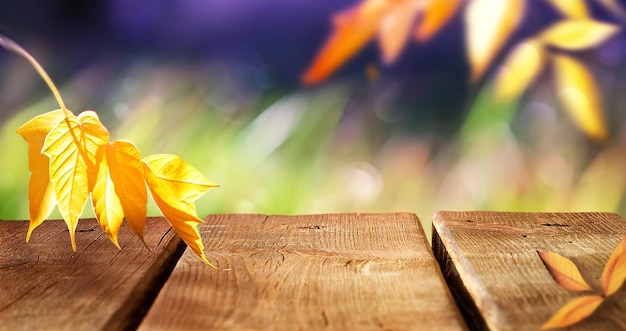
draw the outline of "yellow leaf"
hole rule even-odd
[[[175,155],[161,154],[146,157],[143,161],[144,176],[154,200],[164,216],[183,240],[203,261],[212,266],[204,254],[204,246],[197,227],[203,221],[198,218],[195,206],[193,202],[210,189],[219,186],[206,179],[203,175],[190,165]]]
[[[140,153],[136,147],[129,141],[115,141],[105,146],[106,154],[109,170],[109,174],[114,185],[116,193],[120,200],[122,210],[128,224],[131,229],[143,240],[143,228],[144,230],[147,211],[147,196],[146,185],[143,178],[143,170]]]
[[[82,141],[82,134],[80,130],[78,119],[74,116],[71,116],[60,122],[58,126],[49,133],[43,147],[42,152],[50,157],[50,166],[49,171],[59,206],[59,210],[67,225],[69,230],[73,250],[76,250],[74,235],[79,216],[88,197],[89,190],[88,188],[87,167],[83,157],[81,157],[79,151]]]
[[[554,55],[553,58],[557,96],[562,104],[578,127],[584,132],[591,137],[598,140],[605,140],[608,134],[603,114],[603,109],[595,81],[592,75],[581,63],[569,56],[563,55]]]
[[[590,286],[586,283],[575,264],[567,258],[552,252],[538,252],[538,254],[541,259],[556,282],[566,290],[577,291],[582,291],[591,290]]]
[[[564,15],[571,18],[577,18],[577,19],[590,17],[584,0],[548,0],[549,3],[558,10]]]
[[[415,34],[415,38],[419,41],[424,41],[428,40],[440,30],[453,16],[464,0],[432,0],[425,9],[423,18],[417,27]]]
[[[402,0],[396,2],[394,6],[389,9],[382,20],[379,32],[379,43],[383,58],[384,64],[390,64],[395,61],[407,42],[412,24],[417,13],[420,8],[418,1],[410,0]]]
[[[83,134],[83,140],[82,145],[86,153],[82,155],[88,158],[86,160],[88,167],[89,190],[92,191],[93,185],[95,185],[95,180],[99,169],[97,165],[98,161],[96,157],[99,149],[108,143],[109,133],[100,121],[97,114],[93,111],[84,111],[77,116],[80,123],[80,127]]]
[[[41,148],[28,146],[30,168],[32,173],[30,178],[28,195],[29,203],[30,222],[26,237],[27,244],[34,229],[40,225],[50,215],[56,204],[56,200],[53,188],[50,181],[49,172],[49,158],[41,153]]]
[[[116,193],[115,186],[111,179],[109,167],[107,163],[108,154],[101,158],[96,184],[93,189],[92,196],[92,204],[95,215],[100,225],[110,239],[118,249],[121,249],[117,240],[117,236],[124,217],[120,201]]]
[[[606,296],[608,296],[612,294],[620,288],[626,276],[626,264],[625,252],[626,234],[623,239],[619,243],[610,256],[606,264],[601,277],[603,290]],[[621,263],[621,266],[617,266]]]
[[[545,64],[545,50],[542,44],[534,40],[526,40],[516,46],[505,60],[496,77],[496,97],[502,100],[510,100],[520,95],[535,79],[538,76]]]
[[[17,133],[21,135],[27,143],[39,143],[42,145],[48,133],[56,126],[67,116],[73,115],[71,112],[58,109],[37,116],[33,118],[19,128],[17,129]]]
[[[465,31],[468,50],[468,58],[471,68],[471,77],[472,81],[477,81],[484,73],[493,59],[520,22],[524,11],[524,0],[474,0],[470,1],[465,12],[465,21],[466,27]]]
[[[90,110],[82,113],[77,117],[73,115],[68,116],[59,123],[46,137],[42,152],[50,158],[50,165],[49,172],[58,204],[58,208],[68,227],[73,250],[77,250],[74,235],[78,219],[81,213],[99,171],[97,158],[98,154],[98,149],[108,141],[108,133],[99,121],[96,114]]]
[[[586,19],[582,20],[571,19],[558,22],[547,28],[539,37],[541,41],[549,45],[569,50],[581,50],[591,48],[601,44],[616,34],[619,30],[619,26],[612,24],[595,21]]]
[[[541,329],[560,328],[569,326],[579,322],[591,315],[602,303],[604,301],[604,297],[593,295],[595,296],[585,296],[574,299],[564,306],[551,317],[546,323],[541,326]]]
[[[49,171],[49,158],[41,153],[47,134],[67,115],[71,115],[71,112],[59,109],[35,117],[20,127],[17,131],[24,139],[28,144],[28,157],[29,167],[31,174],[29,185],[29,195],[30,223],[26,238],[26,242],[28,242],[33,230],[43,222],[49,215],[53,209],[56,203],[54,192],[50,182]]]
[[[385,0],[367,0],[355,6],[338,14],[334,20],[334,30],[316,57],[311,65],[305,72],[302,77],[302,82],[306,84],[314,84],[322,81],[368,42],[373,36],[378,28],[386,10],[393,2]]]

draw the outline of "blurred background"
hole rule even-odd
[[[209,192],[197,202],[200,218],[209,213],[271,213],[384,212],[407,211],[418,215],[429,232],[431,215],[437,210],[572,211],[603,211],[624,213],[626,149],[625,112],[626,35],[621,30],[599,46],[575,54],[594,75],[607,123],[607,139],[599,141],[580,131],[556,98],[549,69],[542,73],[520,97],[506,102],[495,100],[493,78],[510,48],[564,17],[546,1],[526,1],[525,17],[493,58],[484,76],[471,84],[463,15],[465,3],[428,42],[409,42],[393,63],[383,64],[377,44],[371,40],[321,83],[302,85],[301,78],[333,31],[332,15],[363,2],[352,0],[224,0],[130,1],[24,0],[0,3],[0,33],[12,38],[36,57],[60,89],[67,106],[77,114],[86,109],[96,110],[113,138],[133,140],[143,154],[172,153],[180,156],[222,187]],[[48,88],[26,60],[2,49],[0,63],[0,219],[28,219],[28,186],[27,145],[15,132],[18,127],[36,115],[58,108]],[[623,26],[618,17],[594,1],[587,1],[589,12],[595,19]],[[84,217],[92,217],[91,207],[86,205]],[[159,214],[152,202],[148,213]]]

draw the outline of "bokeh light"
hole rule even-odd
[[[265,0],[259,1],[190,0],[171,2],[137,1],[45,1],[40,11],[38,2],[29,0],[0,5],[0,32],[16,40],[38,58],[58,85],[69,107],[75,112],[95,108],[114,139],[131,139],[144,155],[173,152],[197,167],[206,177],[222,186],[197,201],[200,217],[208,213],[268,213],[291,214],[342,212],[384,212],[407,211],[417,213],[428,231],[431,215],[437,210],[576,211],[624,212],[626,151],[625,111],[626,35],[621,32],[600,47],[575,54],[596,77],[609,127],[609,139],[600,143],[581,132],[559,104],[549,66],[518,99],[506,102],[495,100],[493,77],[508,50],[560,17],[548,4],[531,5],[526,19],[481,80],[472,85],[464,49],[462,17],[460,13],[429,42],[409,45],[394,64],[383,65],[373,41],[323,83],[313,87],[300,85],[299,78],[331,31],[331,15],[360,1]],[[32,116],[57,108],[51,94],[27,62],[11,53],[0,52],[0,219],[28,219],[26,144],[14,131]],[[597,18],[625,26],[600,7],[592,8]],[[149,213],[158,214],[153,203]],[[92,215],[87,205],[85,217]]]

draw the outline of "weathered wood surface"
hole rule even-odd
[[[582,295],[562,289],[551,277],[535,251],[552,251],[568,257],[576,263],[583,275],[593,288],[595,294],[601,294],[600,277],[604,266],[610,254],[626,232],[626,223],[619,215],[606,213],[511,213],[489,212],[438,212],[433,219],[433,249],[452,292],[471,329],[512,330],[536,330],[561,307],[572,299]],[[571,328],[571,330],[626,330],[626,288],[622,288],[616,295],[603,304],[592,317]]]
[[[272,330],[360,330],[367,329],[398,330],[449,330],[464,329],[465,325],[446,287],[417,217],[412,214],[334,214],[301,216],[229,215],[210,215],[200,229],[209,259],[225,270],[215,270],[205,265],[187,249],[140,327],[143,330],[267,329]]]
[[[163,218],[152,218],[147,221],[145,240],[151,251],[146,248],[141,241],[124,226],[119,233],[119,242],[123,249],[119,251],[110,241],[94,220],[80,220],[76,234],[77,252],[72,251],[68,231],[63,221],[47,221],[35,230],[29,244],[24,243],[29,222],[18,221],[0,222],[0,330],[116,330],[136,327],[179,256],[185,247]]]

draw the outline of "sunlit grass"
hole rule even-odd
[[[387,132],[374,132],[367,122],[346,118],[344,112],[351,98],[351,88],[347,85],[336,84],[317,89],[302,89],[290,92],[257,88],[242,89],[223,67],[219,71],[210,66],[200,71],[179,66],[143,66],[119,73],[111,90],[100,97],[95,105],[88,104],[89,96],[75,92],[89,75],[81,72],[62,91],[69,108],[78,113],[73,104],[85,105],[98,111],[105,126],[110,129],[112,139],[128,139],[134,142],[143,154],[172,153],[180,155],[221,187],[209,192],[197,202],[199,216],[214,213],[249,213],[292,214],[338,212],[382,212],[405,211],[417,213],[429,231],[430,218],[436,210],[579,211],[623,211],[625,147],[617,144],[601,146],[593,154],[585,144],[585,137],[568,124],[567,116],[555,110],[546,96],[536,95],[536,100],[507,104],[494,102],[489,86],[482,91],[457,135],[445,138],[448,144],[436,151],[431,141]],[[31,117],[52,109],[54,102],[52,96],[26,106],[0,126],[0,219],[28,219],[27,187],[29,174],[26,157],[26,144],[14,131]],[[159,214],[154,204],[150,202],[149,215]],[[83,217],[92,217],[91,207],[87,204]],[[363,114],[374,110],[363,108]],[[60,218],[57,212],[51,218]]]

